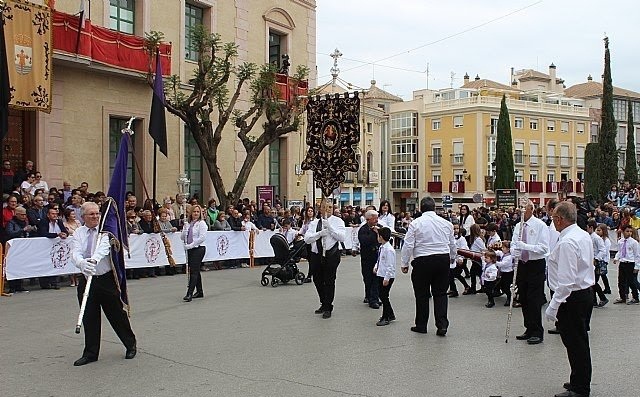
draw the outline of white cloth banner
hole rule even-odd
[[[274,257],[274,252],[270,244],[270,237],[278,232],[268,230],[266,231],[260,231],[256,233],[254,241],[254,258]]]
[[[20,238],[7,241],[7,254],[5,260],[6,274],[7,280],[36,277],[51,276],[79,273],[79,270],[75,266],[71,260],[71,243],[72,237],[65,239],[56,238],[52,239],[44,238]]]

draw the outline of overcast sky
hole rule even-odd
[[[557,67],[557,76],[565,80],[566,87],[586,81],[589,74],[599,81],[603,71],[604,48],[603,39],[605,31],[610,40],[613,85],[640,93],[640,2],[628,0],[605,1],[587,0],[398,0],[393,1],[371,0],[317,0],[317,61],[319,84],[331,81],[330,70],[333,60],[329,55],[337,47],[343,55],[339,61],[340,77],[356,86],[368,88],[373,77],[377,82],[377,86],[405,99],[411,99],[412,91],[425,88],[427,84],[427,62],[429,66],[428,85],[432,90],[451,87],[451,72],[455,73],[453,87],[463,85],[463,77],[466,72],[473,78],[477,75],[505,84],[509,84],[510,68],[520,69],[531,68],[547,73],[552,61]]]

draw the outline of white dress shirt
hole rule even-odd
[[[635,269],[640,269],[640,245],[634,238],[630,237],[628,239],[622,238],[618,241],[619,250],[614,257],[621,262],[635,262]],[[625,242],[626,239],[626,252],[622,252],[623,245]]]
[[[378,261],[375,267],[376,272],[377,276],[382,277],[386,280],[395,279],[396,273],[396,254],[394,249],[388,241],[380,247],[378,257]]]
[[[494,281],[497,279],[498,269],[496,265],[496,263],[488,263],[483,261],[483,269],[481,277],[481,284],[482,282],[483,286],[485,281]]]
[[[457,253],[457,249],[463,249],[468,250],[468,246],[465,238],[461,236],[457,236],[459,237],[455,238],[456,251]],[[456,261],[456,260],[460,258],[464,261],[464,257],[458,255],[455,259],[451,260],[450,268],[453,269],[457,266]]]
[[[487,240],[486,246],[489,247],[496,243],[501,242],[501,240],[500,236],[496,233],[492,236],[489,236]]]
[[[85,251],[88,245],[89,229],[85,226],[80,226],[74,233],[72,240],[72,258],[74,263],[77,268],[81,269],[81,262],[84,260],[93,259],[96,263],[96,271],[95,275],[102,275],[112,270],[112,266],[109,255],[110,255],[110,246],[108,234],[94,232],[93,237],[96,241],[93,243],[94,249],[93,254],[89,257],[85,257]]]
[[[439,254],[449,254],[451,259],[454,259],[457,255],[456,245],[454,240],[453,227],[451,223],[437,215],[434,211],[427,211],[411,222],[407,231],[401,253],[401,257],[402,267],[408,267],[412,257],[415,258]]]
[[[561,304],[565,302],[571,292],[585,289],[595,284],[595,276],[593,266],[593,243],[588,233],[575,224],[567,227],[560,233],[560,237],[554,249],[548,257],[547,268],[548,266],[548,280],[550,289],[555,292],[549,305],[552,309],[557,310]]]
[[[395,216],[390,213],[386,213],[388,214],[380,214],[378,217],[378,222],[379,226],[389,227],[388,228],[393,232],[395,232]]]
[[[557,231],[553,222],[550,222],[552,223],[548,226],[549,232],[549,253],[553,250],[559,238],[560,233]]]
[[[498,269],[501,273],[513,272],[513,258],[511,254],[510,253],[508,254],[504,254],[496,263],[496,265]]]
[[[332,215],[327,218],[322,220],[323,228],[327,223],[328,234],[324,237],[321,236],[321,231],[316,231],[318,225],[319,219],[316,219],[309,223],[308,229],[304,236],[305,243],[310,244],[312,253],[321,254],[323,253],[318,252],[316,241],[321,238],[323,248],[328,251],[338,242],[344,242],[346,238],[346,228],[344,222],[341,218]]]
[[[284,236],[286,239],[288,244],[294,243],[293,242],[297,234],[297,232],[291,228],[290,228],[285,231],[285,230],[281,228],[280,230],[280,234],[284,235]]]
[[[533,216],[531,216],[527,221],[521,220],[514,228],[512,241],[514,242],[525,241],[519,237],[523,223],[527,225],[523,228],[527,230],[526,242],[522,249],[528,251],[529,251],[529,261],[543,259],[549,254],[549,228],[543,221]],[[511,252],[514,256],[516,251],[518,250],[514,248],[515,244],[511,244]]]
[[[604,241],[598,234],[594,232],[590,234],[593,243],[594,259],[600,261],[607,261],[607,254],[605,246]]]
[[[183,227],[181,238],[185,245],[184,248],[188,250],[194,248],[201,246],[204,242],[206,238],[206,234],[208,229],[206,222],[203,220],[197,220],[193,226],[192,235],[192,243],[187,243],[189,229],[192,222],[185,223]]]
[[[461,219],[460,220],[460,226],[464,228],[467,236],[470,235],[470,228],[474,223],[475,225],[475,221],[472,215],[470,214],[468,214],[463,223]]]
[[[471,251],[478,252],[483,252],[487,250],[486,246],[482,238],[480,237],[476,237],[476,238],[473,242],[470,248]]]

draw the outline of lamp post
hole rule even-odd
[[[186,206],[186,198],[189,192],[190,184],[190,180],[186,174],[179,174],[179,178],[175,181],[178,187],[179,196],[181,197],[182,201],[179,208],[180,208],[179,226],[182,227],[185,218]]]

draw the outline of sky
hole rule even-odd
[[[564,79],[567,87],[587,81],[588,74],[600,82],[604,66],[604,33],[610,40],[612,76],[614,86],[640,92],[640,8],[637,1],[625,0],[608,1],[584,0],[407,0],[384,1],[379,0],[317,0],[317,55],[318,83],[323,84],[331,80],[330,70],[334,61],[329,55],[337,48],[343,55],[339,60],[340,78],[359,88],[368,88],[372,79],[376,80],[376,86],[410,101],[413,91],[426,88],[439,89],[462,86],[465,72],[473,79],[476,75],[508,85],[511,69],[534,69],[546,73],[551,62],[556,65],[557,77]]]

